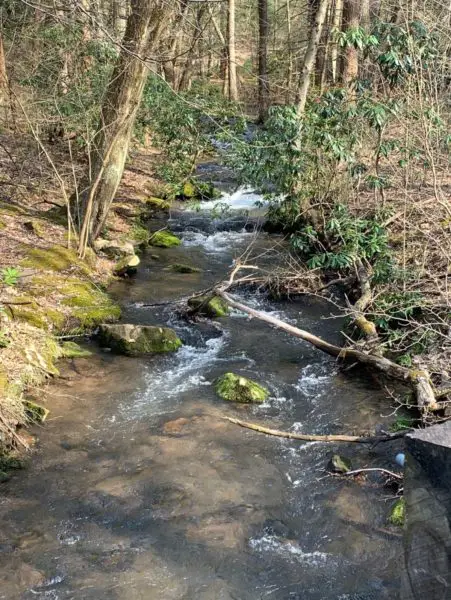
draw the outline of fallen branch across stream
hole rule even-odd
[[[214,288],[214,293],[223,298],[230,306],[286,332],[311,344],[320,350],[332,356],[342,360],[357,362],[378,370],[387,376],[404,382],[411,385],[415,392],[418,408],[424,413],[437,410],[440,406],[437,402],[427,371],[416,369],[410,369],[402,366],[378,354],[367,353],[352,347],[340,347],[330,343],[306,331],[293,326],[269,314],[254,309],[237,300],[227,291],[234,283],[234,276],[242,268],[256,268],[237,264],[233,270],[228,281],[221,284]]]
[[[231,417],[222,417],[226,420],[241,427],[262,433],[272,436],[311,442],[335,442],[354,443],[377,444],[381,442],[391,441],[398,438],[402,437],[411,430],[405,430],[390,434],[371,436],[360,436],[337,434],[328,434],[324,435],[314,434],[305,434],[286,431],[268,428],[255,423],[244,421]]]

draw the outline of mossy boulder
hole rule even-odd
[[[338,454],[334,454],[329,461],[327,469],[329,472],[343,474],[348,472],[352,470],[352,466],[351,461],[347,458],[343,456]]]
[[[128,276],[136,273],[138,265],[140,264],[140,258],[136,255],[129,255],[131,256],[126,256],[119,260],[114,267],[114,271],[115,275],[120,276]]]
[[[184,197],[190,199],[196,196],[196,188],[192,182],[188,181],[183,185],[183,188],[182,193]]]
[[[216,382],[215,387],[217,394],[223,399],[229,401],[243,403],[262,403],[268,398],[269,392],[266,388],[251,380],[241,376],[229,372],[220,377]]]
[[[181,244],[181,240],[175,235],[171,232],[165,230],[159,231],[152,234],[149,240],[149,245],[158,247],[167,248],[177,246]]]
[[[96,251],[101,251],[108,257],[112,259],[122,258],[126,256],[134,255],[135,250],[133,245],[131,242],[116,240],[107,240],[102,238],[98,238],[94,243],[94,247]]]
[[[176,264],[172,264],[169,268],[173,271],[183,274],[197,273],[201,272],[201,269],[187,264],[179,263],[174,263]]]
[[[229,308],[226,302],[221,297],[213,295],[204,295],[202,296],[197,296],[189,299],[188,304],[197,314],[212,318],[228,316]]]
[[[146,204],[147,204],[152,208],[160,210],[168,210],[170,206],[170,203],[164,199],[153,196],[149,196],[151,197],[146,198]]]
[[[101,325],[99,331],[100,339],[103,345],[109,347],[114,351],[118,353],[130,356],[135,356],[146,354],[162,353],[176,351],[182,344],[175,331],[167,327],[147,326],[142,326],[130,324],[119,324],[109,325]]]
[[[61,356],[64,358],[86,358],[92,356],[92,352],[85,349],[75,342],[71,341],[65,341],[61,346]]]
[[[405,517],[405,502],[404,498],[400,498],[400,499],[396,501],[392,508],[388,519],[391,524],[400,527],[404,527]]]
[[[30,248],[26,250],[25,257],[20,264],[23,266],[42,270],[63,271],[73,268],[75,268],[85,275],[89,275],[91,271],[90,267],[86,262],[79,258],[77,254],[74,250],[66,248],[62,246],[55,246],[46,249],[40,248]]]

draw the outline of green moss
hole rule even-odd
[[[140,258],[136,255],[129,255],[131,256],[126,256],[121,259],[115,264],[114,269],[114,273],[119,276],[128,275],[136,273],[137,268],[140,263]]]
[[[42,377],[37,376],[36,373],[43,373],[46,375],[52,375],[56,376],[60,374],[54,363],[61,355],[61,350],[59,346],[53,338],[48,335],[45,339],[44,343],[34,344],[31,340],[29,345],[24,350],[24,356],[29,365],[35,367],[35,372],[31,371],[26,375],[22,382],[23,384],[38,383]]]
[[[13,454],[0,453],[0,470],[3,472],[13,470],[19,470],[24,468],[25,464],[23,460]]]
[[[0,219],[0,230],[2,230],[6,228],[7,226],[6,222],[4,220]]]
[[[400,527],[404,527],[405,517],[405,502],[404,498],[400,498],[400,499],[396,501],[391,510],[389,517],[389,522],[394,525]]]
[[[128,238],[136,241],[143,244],[147,244],[149,240],[150,236],[150,232],[144,226],[139,223],[134,223],[127,235]]]
[[[47,322],[39,311],[36,304],[34,302],[31,304],[17,305],[9,306],[7,311],[12,318],[18,320],[26,322],[31,325],[40,329],[47,329]]]
[[[239,376],[229,372],[225,374],[217,380],[215,388],[219,396],[223,399],[228,401],[244,403],[261,403],[265,401],[269,395],[269,391],[255,382],[242,376]]]
[[[181,245],[181,240],[176,236],[172,233],[168,231],[159,231],[151,235],[149,242],[150,246],[154,246],[166,248]]]
[[[55,330],[60,331],[64,328],[64,325],[66,321],[66,316],[58,310],[50,308],[43,308],[43,314],[47,321]]]
[[[59,246],[54,246],[48,249],[36,248],[27,249],[26,256],[20,264],[25,267],[35,268],[44,270],[63,271],[75,267],[84,274],[89,275],[91,271],[87,263],[80,259],[74,250]]]
[[[8,379],[6,375],[7,374],[2,371],[0,371],[0,397],[4,396],[8,385]]]
[[[343,474],[348,472],[352,470],[352,464],[350,460],[342,455],[334,454],[329,462],[328,469],[330,472]]]
[[[201,269],[196,267],[181,263],[174,263],[176,264],[172,264],[169,268],[174,271],[178,273],[185,274],[193,273],[197,273],[201,272]]]
[[[160,198],[152,196],[151,196],[146,199],[146,203],[152,207],[156,209],[165,210],[169,209],[170,205],[171,204],[167,201]]]
[[[86,358],[92,356],[92,353],[89,351],[84,349],[76,343],[72,341],[65,341],[61,346],[61,354],[63,358]]]
[[[197,195],[196,194],[196,188],[193,183],[188,181],[187,183],[186,181],[183,187],[183,196],[186,198],[192,198]]]
[[[118,325],[102,325],[100,329],[100,337],[103,344],[108,347],[119,353],[131,356],[137,356],[143,354],[147,354],[171,352],[176,350],[183,344],[174,331],[168,327],[145,326],[140,326],[129,324],[120,324]]]
[[[40,238],[44,238],[45,236],[45,230],[42,222],[35,220],[31,220],[33,221],[28,221],[24,223],[24,227],[28,230],[35,234],[36,236]]]
[[[27,417],[31,422],[36,423],[40,423],[44,422],[48,415],[50,411],[45,407],[30,400],[25,400],[23,403],[25,408],[25,412]]]
[[[210,296],[199,296],[188,299],[188,305],[196,311],[200,315],[206,316],[211,318],[227,316],[229,311],[229,308],[226,302],[219,296]]]
[[[25,209],[24,211],[21,207],[6,202],[0,201],[0,214],[3,214],[2,213],[7,215],[12,216],[19,214],[25,214]]]

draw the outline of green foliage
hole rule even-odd
[[[392,423],[390,427],[390,431],[394,433],[408,429],[412,429],[415,425],[415,421],[413,418],[405,416],[397,416],[396,420]]]
[[[20,276],[20,272],[17,268],[13,267],[5,267],[0,272],[0,282],[7,286],[12,286],[16,285]]]
[[[0,349],[2,348],[6,348],[10,344],[10,340],[6,331],[4,330],[0,330]]]
[[[373,303],[372,308],[372,319],[380,330],[386,330],[395,329],[406,325],[409,319],[420,315],[424,299],[421,293],[409,291],[399,292],[390,292],[384,293],[378,296]]]
[[[158,170],[158,174],[166,181],[180,186],[176,193],[180,195],[183,191],[183,183],[193,172],[196,159],[202,154],[213,150],[212,139],[220,134],[225,129],[242,129],[242,121],[233,117],[237,113],[236,106],[225,99],[217,87],[196,82],[188,92],[175,93],[161,78],[150,75],[146,84],[135,128],[137,136],[141,138],[148,129],[151,133],[153,143],[165,150],[165,162]]]

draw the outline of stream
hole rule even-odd
[[[402,549],[400,533],[386,524],[393,493],[372,481],[350,480],[327,475],[324,470],[333,451],[351,458],[354,467],[380,466],[394,469],[395,444],[380,444],[373,449],[360,445],[335,445],[284,440],[242,429],[221,419],[226,414],[272,427],[307,433],[352,433],[372,429],[392,411],[382,389],[360,369],[341,372],[333,360],[305,343],[238,312],[219,320],[220,330],[207,323],[191,324],[179,317],[171,304],[164,304],[208,287],[227,276],[233,261],[252,243],[252,253],[270,266],[279,237],[253,231],[261,210],[244,217],[238,209],[251,209],[258,197],[249,190],[224,195],[223,202],[238,211],[221,217],[175,208],[169,226],[183,238],[183,245],[169,249],[149,248],[142,256],[141,266],[135,278],[115,282],[110,291],[123,307],[123,322],[174,326],[185,345],[175,354],[136,358],[116,356],[88,342],[93,358],[68,360],[61,367],[62,377],[42,392],[52,412],[44,428],[34,428],[40,443],[29,467],[0,487],[0,599],[103,600],[368,600],[397,599]],[[339,332],[342,322],[333,304],[310,297],[288,301],[269,301],[265,295],[242,290],[237,293],[247,303],[337,343],[343,343]],[[226,371],[238,372],[269,387],[272,396],[262,405],[232,405],[217,398],[212,382]],[[203,269],[200,273],[180,274],[167,268],[174,263],[187,263]]]

